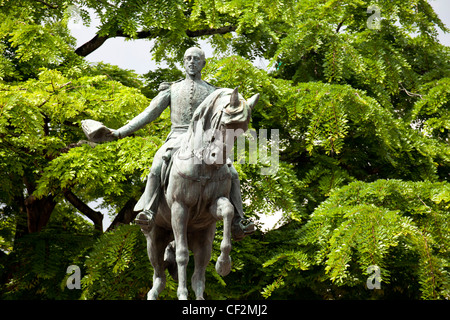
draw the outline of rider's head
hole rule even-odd
[[[187,74],[191,75],[189,76],[194,76],[201,73],[201,71],[205,65],[206,64],[204,51],[199,48],[195,47],[190,47],[192,48],[187,49],[184,55],[184,66]]]

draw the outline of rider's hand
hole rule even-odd
[[[119,131],[117,130],[108,128],[110,132],[107,133],[107,136],[113,139],[119,139],[120,137]]]

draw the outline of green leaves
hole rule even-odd
[[[111,232],[104,234],[94,245],[85,262],[86,270],[86,274],[81,281],[83,291],[82,295],[82,299],[98,299],[102,300],[133,299],[145,299],[151,285],[152,269],[146,253],[146,247],[145,240],[138,226],[123,225]],[[114,290],[110,289],[114,286]]]
[[[367,277],[365,272],[370,265],[377,265],[381,271],[381,286],[395,286],[392,282],[406,274],[418,277],[423,299],[446,297],[449,291],[447,276],[448,255],[446,253],[450,238],[449,212],[448,207],[450,200],[447,196],[449,185],[445,183],[415,183],[396,180],[380,180],[374,183],[355,182],[336,191],[316,209],[311,218],[299,231],[299,253],[309,252],[309,258],[317,265],[324,266],[322,280],[328,279],[337,285],[356,286],[362,287]],[[410,258],[409,262],[401,256],[397,256],[397,247]],[[271,259],[266,264],[272,264]]]
[[[309,268],[310,264],[309,260],[307,256],[304,252],[294,251],[288,251],[279,254],[264,263],[262,267],[266,268],[274,265],[281,261],[283,264],[281,271],[278,271],[280,275],[275,281],[268,285],[263,288],[261,295],[265,298],[269,298],[275,290],[278,290],[286,285],[284,278],[289,275],[287,274],[294,269],[299,270],[306,270]]]
[[[123,125],[123,118],[130,118],[147,105],[148,101],[137,89],[124,86],[117,82],[107,80],[106,76],[85,77],[70,79],[55,70],[42,69],[38,79],[31,79],[18,85],[3,85],[0,92],[1,112],[0,128],[1,138],[6,147],[14,153],[2,159],[5,166],[9,167],[7,172],[19,174],[24,170],[17,164],[23,164],[28,158],[37,157],[34,163],[44,166],[53,159],[49,168],[36,168],[40,174],[44,173],[37,194],[42,196],[54,190],[53,184],[57,181],[61,189],[71,186],[77,182],[84,186],[92,181],[100,181],[105,184],[115,181],[123,181],[127,179],[125,174],[130,172],[130,167],[122,174],[114,174],[103,161],[115,168],[115,162],[108,161],[114,144],[97,147],[96,153],[89,153],[90,147],[79,149],[72,149],[71,144],[84,137],[79,126],[81,119],[90,118],[102,121],[108,126],[117,127]],[[140,164],[139,169],[148,166],[149,156],[143,155],[133,164]],[[120,187],[112,184],[110,194],[114,188],[116,194],[122,192]],[[149,139],[153,143],[151,151],[159,144],[160,140]],[[130,154],[136,154],[136,149],[142,150],[142,140],[138,147],[134,147],[134,151],[130,150]],[[129,159],[122,161],[115,160],[120,164],[127,165]],[[125,155],[116,149],[116,154]],[[118,147],[127,146],[121,142]],[[154,150],[147,153],[152,156]]]
[[[439,80],[427,83],[423,86],[426,91],[426,95],[420,100],[415,103],[412,113],[413,121],[417,121],[415,124],[416,128],[420,130],[425,136],[432,136],[440,138],[442,140],[447,138],[450,130],[450,115],[449,111],[450,97],[450,78],[443,78]]]
[[[75,44],[74,38],[70,36],[69,32],[64,21],[47,21],[41,24],[38,22],[34,23],[31,17],[27,15],[28,9],[25,5],[21,10],[15,11],[9,15],[6,8],[0,12],[1,23],[0,24],[0,37],[2,40],[0,46],[0,64],[5,67],[0,73],[0,79],[9,81],[15,79],[20,80],[35,76],[40,68],[53,68],[65,62],[67,68],[77,58],[72,48]]]
[[[74,212],[62,199],[63,190],[71,190],[85,203],[102,197],[112,216],[140,196],[155,152],[170,129],[170,111],[165,111],[158,120],[126,139],[98,145],[87,144],[80,126],[81,119],[92,118],[115,130],[141,112],[155,95],[160,82],[178,80],[183,74],[174,65],[182,59],[185,49],[204,39],[215,49],[214,58],[208,59],[203,78],[220,87],[238,87],[245,98],[260,92],[260,101],[252,113],[252,129],[279,129],[279,165],[276,174],[263,176],[264,161],[250,164],[248,151],[243,155],[246,163],[235,164],[241,180],[246,215],[257,219],[262,214],[282,212],[283,227],[263,234],[259,232],[234,246],[233,273],[223,279],[215,275],[212,263],[208,268],[208,298],[324,298],[329,299],[410,298],[436,299],[449,297],[448,267],[450,190],[448,184],[450,158],[448,101],[450,84],[449,49],[436,41],[438,28],[448,30],[427,1],[377,1],[382,19],[379,29],[367,29],[369,1],[266,0],[186,1],[85,0],[82,4],[100,17],[99,36],[137,38],[147,37],[154,41],[152,51],[156,60],[166,62],[169,68],[147,73],[144,84],[134,72],[103,64],[92,66],[74,53],[75,42],[66,26],[69,15],[78,1],[54,0],[46,3],[18,0],[3,2],[0,19],[0,203],[2,233],[10,257],[22,255],[30,267],[16,276],[2,258],[0,269],[10,280],[2,292],[12,291],[10,297],[35,293],[40,297],[73,297],[63,287],[65,263],[84,265],[83,298],[143,299],[151,283],[149,266],[142,235],[134,226],[124,226],[99,238],[94,248],[89,242],[84,252],[76,244],[72,258],[63,255],[65,238],[51,237],[51,232],[28,239],[39,240],[29,247],[16,247],[12,240],[27,233],[27,215],[35,214],[25,205],[28,196],[50,197],[69,215],[60,228],[75,222]],[[368,267],[376,265],[381,269],[381,290],[367,291]],[[270,66],[265,70],[254,66],[255,59],[265,58]],[[169,281],[165,297],[174,298],[176,283]],[[89,22],[87,10],[79,9],[83,22]],[[16,263],[23,262],[17,258],[7,258]]]
[[[38,195],[42,195],[48,193],[53,188],[62,189],[75,186],[81,189],[89,190],[94,198],[104,196],[118,196],[123,195],[124,191],[130,192],[129,186],[125,191],[123,182],[138,178],[142,173],[142,178],[146,176],[150,167],[153,155],[161,142],[158,138],[152,139],[135,138],[135,139],[126,138],[119,141],[102,145],[98,145],[94,148],[88,145],[72,149],[67,153],[52,161],[43,174],[39,184]]]
[[[362,205],[349,208],[343,207],[344,216],[344,220],[334,232],[329,241],[329,248],[330,252],[327,256],[325,272],[329,274],[330,280],[342,284],[344,279],[349,277],[348,270],[352,255],[352,249],[356,249],[356,254],[358,257],[359,266],[362,270],[366,270],[370,265],[382,265],[382,260],[390,248],[398,244],[398,237],[407,235],[410,227],[407,219],[401,219],[397,212],[380,209],[373,206]],[[382,272],[382,278],[384,283],[389,283],[389,276],[388,272]],[[386,229],[391,229],[387,232],[386,233]]]
[[[68,266],[73,264],[81,266],[84,259],[84,253],[93,245],[93,228],[82,218],[75,214],[74,210],[62,202],[57,205],[47,226],[42,232],[30,234],[14,240],[14,248],[9,254],[1,257],[0,262],[0,274],[4,280],[0,285],[0,294],[2,299],[11,299],[15,300],[26,299],[51,299],[55,300],[76,299],[80,298],[80,291],[67,289],[66,284],[67,276],[66,271]],[[11,270],[15,271],[11,274]]]
[[[63,61],[59,60],[62,52],[71,50],[70,46],[67,43],[63,37],[53,37],[50,31],[56,32],[64,30],[55,24],[53,25],[44,26],[34,25],[25,25],[20,27],[13,32],[10,40],[12,48],[17,48],[16,52],[17,58],[23,62],[29,62],[33,59],[36,59],[38,55],[46,58],[46,62],[50,64],[55,64]]]

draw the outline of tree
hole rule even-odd
[[[146,263],[138,230],[132,226],[116,227],[134,220],[133,207],[144,188],[142,179],[147,176],[153,155],[169,131],[169,112],[131,137],[101,145],[87,143],[80,128],[80,121],[89,117],[113,128],[119,127],[146,107],[155,94],[160,81],[173,81],[183,75],[176,67],[185,49],[207,39],[216,51],[204,71],[204,78],[220,87],[238,87],[245,97],[260,93],[260,101],[252,116],[253,129],[279,129],[280,162],[276,175],[261,175],[262,162],[236,164],[246,205],[246,214],[257,219],[259,213],[283,212],[285,224],[281,229],[255,235],[235,244],[233,272],[224,280],[208,270],[210,288],[205,293],[212,298],[389,298],[398,297],[432,299],[449,297],[448,269],[450,149],[449,145],[450,51],[436,40],[437,28],[448,31],[426,0],[393,1],[379,0],[376,9],[382,14],[379,28],[368,27],[370,1],[309,0],[305,1],[153,1],[30,1],[2,2],[0,32],[0,154],[0,197],[2,250],[0,260],[3,294],[15,284],[33,278],[37,284],[48,278],[24,269],[20,277],[12,274],[21,252],[36,256],[47,251],[36,248],[26,252],[19,239],[59,234],[48,222],[61,210],[75,219],[75,209],[93,222],[96,230],[73,231],[84,235],[88,232],[92,240],[85,251],[75,246],[72,259],[83,266],[83,296],[91,298],[142,298],[144,290],[121,291],[114,296],[102,289],[116,279],[105,274],[98,265],[115,271],[125,281],[147,282],[149,268],[133,268],[131,261]],[[103,64],[91,66],[83,59],[110,38],[118,36],[132,39],[143,38],[155,40],[152,51],[156,60],[167,62],[170,68],[151,71],[142,79],[133,72]],[[86,24],[90,21],[85,7],[94,10],[101,20],[98,34],[77,49],[67,27],[70,12],[77,10]],[[115,218],[110,230],[102,236],[102,214],[88,205],[99,197]],[[367,291],[368,266],[380,267],[382,290]],[[268,71],[256,68],[251,61],[258,57],[268,59],[272,65]],[[42,297],[67,296],[67,292],[44,291]],[[24,287],[17,286],[16,296],[25,297]],[[48,277],[62,277],[61,264],[57,270]],[[101,255],[107,247],[111,248],[110,255]],[[171,297],[170,284],[166,296]]]
[[[419,295],[425,299],[436,299],[449,297],[448,264],[448,207],[449,187],[447,183],[437,182],[407,182],[399,180],[379,180],[373,183],[355,182],[336,191],[316,209],[312,217],[303,227],[296,230],[297,247],[289,256],[282,252],[266,263],[266,267],[281,263],[280,278],[286,282],[297,274],[316,265],[325,266],[319,270],[309,271],[318,283],[331,280],[334,285],[333,291],[320,294],[335,298],[369,298],[377,295],[386,298],[406,297],[413,298]],[[380,269],[381,293],[364,290],[367,280],[372,273],[370,266],[376,266]],[[277,288],[285,284],[278,280],[264,289],[264,293],[267,297]],[[313,290],[317,293],[325,289],[315,283]]]
[[[66,287],[67,269],[70,265],[78,265],[82,267],[86,256],[94,243],[93,232],[93,226],[80,217],[69,204],[59,203],[55,208],[45,229],[40,232],[31,233],[14,240],[14,249],[7,256],[0,259],[0,295],[2,299],[9,300],[23,299],[27,300],[44,299],[58,300],[69,299],[79,299],[81,290],[70,290]]]

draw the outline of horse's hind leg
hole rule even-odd
[[[224,276],[228,275],[231,270],[231,258],[229,254],[231,250],[231,233],[232,221],[234,214],[234,208],[230,201],[226,197],[222,197],[217,200],[216,204],[212,206],[211,210],[213,215],[214,215],[219,219],[223,220],[223,239],[221,243],[221,253],[216,263],[216,270],[220,275]]]
[[[207,229],[199,231],[192,235],[189,239],[190,245],[194,255],[195,267],[193,275],[191,279],[192,289],[194,290],[197,300],[204,300],[203,295],[205,288],[205,272],[211,258],[211,254],[213,241],[215,234],[215,223],[212,223]]]
[[[148,233],[144,233],[146,237],[147,241],[147,249],[150,262],[154,270],[153,279],[153,284],[152,289],[148,292],[147,297],[148,300],[156,300],[161,292],[165,288],[166,282],[165,268],[164,259],[164,255],[165,249],[167,245],[170,241],[170,233],[163,229],[157,226],[153,226],[155,227]]]

